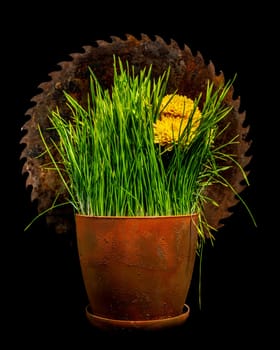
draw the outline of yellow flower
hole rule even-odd
[[[188,129],[186,143],[187,145],[193,138],[196,130],[199,124],[201,113],[197,106],[193,116],[192,113],[195,106],[194,101],[186,96],[177,94],[175,95],[164,95],[161,105],[161,111],[159,119],[154,124],[154,142],[158,143],[162,146],[166,146],[170,147],[174,142],[177,143],[179,138],[187,127]],[[190,118],[192,114],[192,118]]]

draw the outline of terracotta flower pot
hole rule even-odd
[[[151,327],[164,326],[182,322],[187,318],[189,311],[186,301],[193,273],[197,243],[197,215],[192,215],[157,217],[107,217],[76,215],[76,229],[79,257],[85,286],[89,301],[87,309],[87,315],[91,323],[100,327],[114,326]]]

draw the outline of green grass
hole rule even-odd
[[[69,200],[76,213],[88,215],[113,216],[153,216],[176,215],[198,213],[201,225],[199,231],[202,237],[211,230],[204,218],[203,208],[206,202],[214,200],[205,196],[205,188],[217,182],[230,187],[222,172],[228,169],[228,162],[240,168],[247,182],[246,175],[234,156],[225,152],[225,146],[238,141],[234,138],[223,145],[216,145],[217,136],[226,131],[219,128],[221,120],[227,117],[232,107],[225,104],[224,100],[233,83],[234,79],[216,89],[210,81],[207,86],[199,124],[194,136],[190,139],[190,124],[182,130],[178,141],[168,150],[154,142],[154,134],[153,125],[160,116],[160,106],[167,89],[170,70],[168,69],[156,79],[152,76],[152,65],[143,69],[137,75],[128,62],[124,65],[119,58],[114,57],[114,80],[110,91],[103,88],[90,68],[90,87],[87,97],[87,107],[83,106],[65,91],[65,95],[71,118],[64,119],[58,109],[52,111],[50,117],[51,124],[58,134],[59,142],[52,141],[47,143],[39,127],[43,142],[52,162],[54,170],[58,172],[67,191]],[[193,114],[200,102],[202,92],[195,100]],[[60,159],[55,159],[53,151],[55,147]]]

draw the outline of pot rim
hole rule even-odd
[[[157,219],[161,219],[176,218],[193,217],[197,217],[198,215],[198,213],[187,214],[169,215],[154,215],[156,216],[150,215],[133,215],[129,216],[115,215],[117,216],[111,215],[98,215],[84,214],[80,214],[76,213],[75,216],[78,217],[85,217],[94,218],[98,219],[98,218],[102,219],[106,218],[111,219],[136,219],[134,218],[141,219],[152,219],[150,218]]]

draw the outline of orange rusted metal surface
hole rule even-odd
[[[89,301],[91,313],[98,317],[117,320],[144,321],[170,318],[175,317],[174,322],[182,314],[192,278],[197,246],[197,215],[193,215],[162,217],[100,217],[76,215],[76,227],[78,248],[82,274]]]

